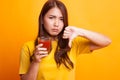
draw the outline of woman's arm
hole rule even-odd
[[[107,37],[104,35],[91,31],[80,28],[77,28],[72,26],[68,26],[67,28],[66,26],[64,33],[63,38],[69,38],[69,42],[70,40],[69,45],[70,47],[71,45],[71,43],[74,38],[78,36],[84,37],[85,38],[91,41],[90,44],[90,50],[93,50],[101,48],[108,46],[111,42],[111,40]]]
[[[21,74],[20,76],[21,80],[36,80],[37,78],[37,76],[39,64],[38,62],[33,61],[30,66],[28,72],[25,74]]]
[[[38,75],[37,76],[38,72],[39,66],[42,58],[47,56],[48,54],[48,52],[46,48],[42,48],[43,44],[38,44],[35,49],[33,54],[35,55],[33,55],[34,57],[34,58],[30,65],[30,66],[27,73],[25,74],[21,74],[20,76],[21,80],[36,80]]]
[[[87,30],[83,29],[79,28],[81,29],[78,29],[78,36],[83,36],[85,38],[89,39],[91,41],[90,46],[90,50],[93,50],[101,48],[108,46],[111,42],[111,40],[106,36],[99,33]]]

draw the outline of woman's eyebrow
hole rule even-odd
[[[47,17],[52,17],[56,18],[56,16],[54,15],[50,15]]]
[[[48,15],[51,17],[58,17],[55,15]],[[60,18],[63,18],[63,16],[60,16]]]

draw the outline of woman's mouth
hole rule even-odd
[[[56,29],[52,29],[53,32],[58,32],[60,30]]]

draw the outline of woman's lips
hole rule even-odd
[[[53,32],[58,32],[58,29],[52,29]]]

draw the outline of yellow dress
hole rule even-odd
[[[82,53],[88,53],[90,52],[89,45],[89,41],[87,39],[80,37],[78,37],[76,38],[72,41],[72,45],[71,50],[67,53],[69,57],[70,58],[74,65],[74,69],[70,70],[67,69],[63,64],[58,68],[57,69],[56,63],[54,59],[54,54],[56,49],[57,43],[57,41],[53,41],[52,44],[52,49],[48,56],[41,59],[43,60],[40,63],[38,74],[37,79],[38,80],[75,80],[75,68],[76,64],[77,56]],[[21,50],[20,61],[20,65],[19,74],[23,74],[27,73],[27,71],[30,65],[30,57],[33,53],[34,47],[34,41],[28,41],[30,42],[25,43],[22,48]]]

